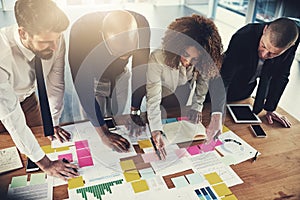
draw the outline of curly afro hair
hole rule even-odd
[[[178,68],[181,56],[185,49],[190,46],[194,46],[201,51],[201,61],[197,64],[197,68],[203,73],[209,77],[214,77],[218,75],[222,64],[223,57],[222,52],[223,52],[223,48],[220,35],[219,34],[217,28],[212,20],[198,15],[190,16],[179,18],[174,21],[169,25],[167,30],[162,40],[162,47],[164,51],[165,57],[165,63],[169,66],[173,68]]]

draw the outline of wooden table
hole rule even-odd
[[[261,125],[267,134],[267,138],[257,138],[253,136],[248,124],[235,124],[232,119],[228,114],[225,119],[225,125],[233,131],[252,146],[262,153],[254,164],[249,160],[234,166],[231,166],[244,182],[244,183],[230,188],[237,198],[243,200],[262,200],[266,199],[283,200],[293,200],[300,199],[300,122],[291,116],[282,109],[278,108],[278,112],[286,115],[292,123],[292,128],[284,128],[276,122],[272,125],[268,125],[262,113],[259,115],[263,122]],[[25,175],[25,168],[17,170],[0,175],[0,200],[6,194],[8,186],[13,176]],[[68,198],[67,187],[65,184],[64,186],[55,187],[53,195],[54,199],[61,199]],[[0,149],[15,146],[8,133],[0,134]],[[42,127],[36,127],[32,129],[41,145],[51,144],[49,140],[43,137],[43,132]],[[206,105],[203,113],[204,123],[206,126],[209,121],[209,105]],[[117,123],[121,121],[121,117],[116,117]],[[167,117],[173,117],[177,114],[175,112]],[[25,156],[21,155],[25,167]]]

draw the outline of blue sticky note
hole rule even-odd
[[[167,118],[166,121],[168,123],[177,122],[177,118]]]
[[[23,186],[27,186],[27,175],[22,175],[24,176],[17,176],[12,178],[11,184],[11,188],[21,187]]]
[[[189,185],[189,184],[184,176],[178,176],[180,177],[171,178],[172,181],[176,188],[179,188],[184,187]]]
[[[149,179],[154,177],[155,175],[155,174],[152,168],[148,168],[144,169],[138,170],[140,174],[142,179]]]
[[[186,177],[189,183],[192,185],[201,183],[205,180],[204,177],[197,173],[194,173],[186,175]]]

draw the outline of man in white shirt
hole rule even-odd
[[[15,5],[15,15],[18,26],[7,27],[0,30],[0,119],[4,127],[10,134],[14,142],[20,151],[25,154],[43,170],[49,175],[55,176],[63,179],[67,176],[72,177],[78,174],[70,168],[78,168],[74,165],[68,164],[61,161],[51,161],[45,154],[39,145],[28,125],[34,125],[41,122],[39,108],[35,95],[36,88],[35,83],[36,80],[35,75],[34,60],[40,58],[42,62],[44,78],[46,84],[53,124],[54,124],[54,136],[61,139],[68,139],[69,135],[61,129],[58,125],[59,118],[63,107],[64,83],[64,67],[65,45],[62,33],[69,26],[69,21],[67,17],[56,5],[52,0],[18,0]],[[38,122],[31,122],[37,119]]]

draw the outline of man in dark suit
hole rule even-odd
[[[69,60],[73,81],[82,106],[89,119],[95,128],[104,143],[118,152],[124,152],[129,148],[129,144],[127,140],[120,135],[110,132],[104,120],[105,115],[112,115],[110,108],[114,108],[117,106],[111,106],[111,99],[118,77],[122,77],[127,68],[130,58],[132,63],[132,91],[131,116],[137,115],[142,99],[145,94],[145,87],[136,79],[143,80],[140,82],[145,82],[146,78],[146,64],[147,66],[150,51],[149,47],[150,43],[150,32],[149,25],[145,17],[135,12],[122,10],[117,10],[113,11],[106,11],[90,13],[83,16],[76,21],[73,25],[70,33]],[[126,97],[120,100],[126,99]]]
[[[275,111],[282,94],[289,80],[290,68],[294,58],[297,47],[299,43],[299,29],[293,20],[286,18],[280,18],[268,23],[264,23],[248,24],[236,32],[232,37],[228,48],[226,52],[221,70],[221,73],[227,93],[227,101],[236,101],[249,98],[257,84],[257,78],[260,78],[253,108],[253,112],[257,114],[263,110],[267,111],[266,116],[269,123],[272,124],[274,119],[286,127],[292,126],[288,119]]]

